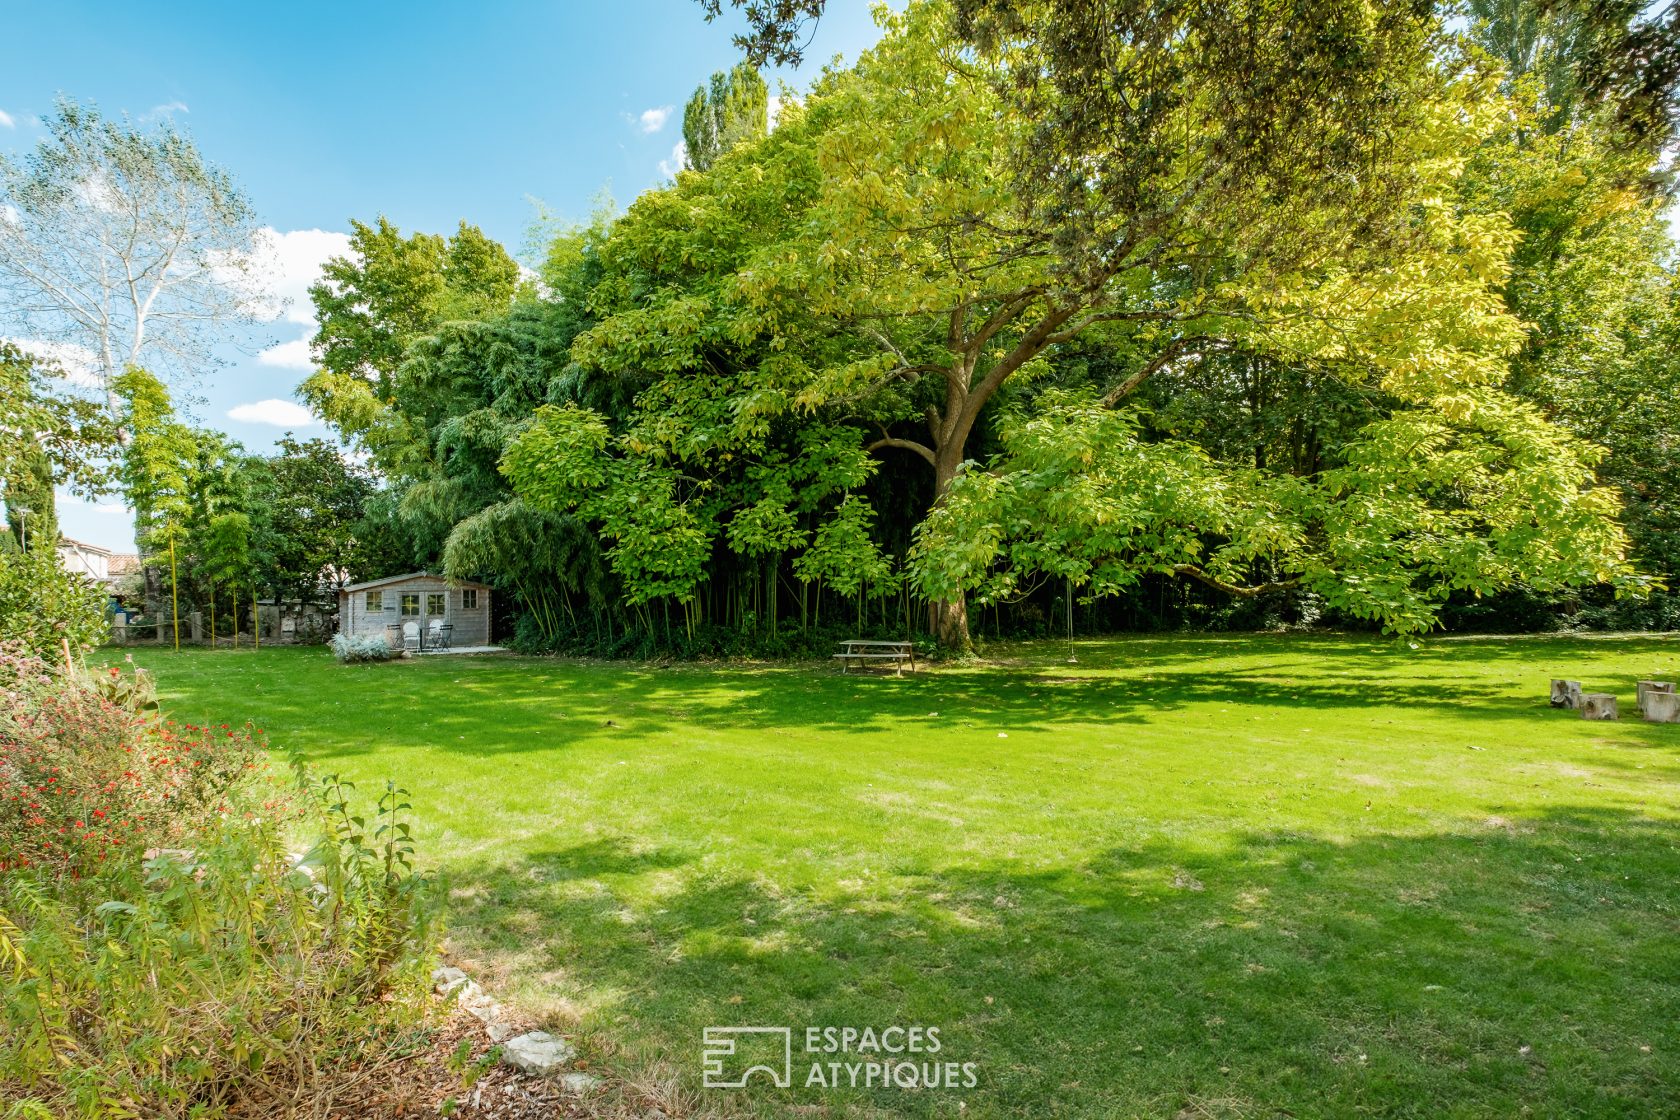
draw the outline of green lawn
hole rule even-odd
[[[372,791],[388,775],[413,789],[423,851],[448,880],[453,946],[501,993],[580,1038],[596,1067],[631,1074],[662,1065],[697,1090],[704,1025],[939,1026],[945,1059],[976,1062],[979,1086],[963,1091],[807,1090],[798,1054],[793,1089],[706,1093],[708,1106],[765,1115],[1031,1117],[1658,1116],[1680,1111],[1680,729],[1629,719],[1635,678],[1680,676],[1680,640],[1655,638],[1435,640],[1418,650],[1362,639],[1233,636],[1091,641],[1068,666],[1063,645],[1019,646],[1004,663],[896,678],[840,676],[828,667],[652,667],[509,658],[454,658],[345,669],[320,649],[141,654],[177,716],[252,721]],[[1587,723],[1546,706],[1547,678],[1565,674],[1622,697],[1622,723]]]

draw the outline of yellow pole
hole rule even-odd
[[[232,648],[237,650],[238,627],[239,615],[237,601],[237,584],[233,584],[231,593],[233,598],[232,617]]]
[[[260,600],[255,598],[255,590],[253,590],[254,644],[254,650],[260,650]]]
[[[210,603],[210,625],[209,640],[210,648],[214,649],[216,645],[215,604],[214,586],[212,581],[209,585]]]
[[[172,534],[170,540],[171,575],[172,581],[172,620],[174,644],[175,651],[179,651],[178,583],[176,563],[175,544]]]

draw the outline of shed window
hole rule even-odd
[[[427,616],[443,616],[446,612],[446,593],[427,593]]]
[[[463,589],[461,592],[461,608],[470,610],[478,608],[478,593],[477,589]]]
[[[404,617],[418,617],[420,613],[420,593],[405,593],[400,595],[400,614]]]
[[[365,593],[365,609],[370,612],[379,612],[383,610],[383,596],[381,591],[369,591]]]

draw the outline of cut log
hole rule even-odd
[[[1613,694],[1603,693],[1583,693],[1580,698],[1580,705],[1583,720],[1615,720],[1619,719],[1617,699]]]
[[[1560,679],[1552,679],[1551,684],[1551,694],[1550,703],[1553,708],[1576,709],[1580,707],[1582,694],[1580,682]]]
[[[1651,693],[1666,694],[1674,694],[1676,690],[1676,682],[1645,680],[1637,682],[1636,689],[1636,705],[1641,715],[1645,713],[1647,695]]]
[[[1651,722],[1668,723],[1680,723],[1680,694],[1673,692],[1661,692],[1651,691],[1644,694],[1644,702],[1641,712],[1644,719]]]

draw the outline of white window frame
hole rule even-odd
[[[478,590],[475,588],[468,588],[461,591],[461,606],[463,610],[476,610],[478,607]]]
[[[429,592],[426,595],[426,617],[444,617],[448,614],[447,593]]]
[[[421,592],[399,593],[399,616],[403,618],[421,618]],[[413,604],[413,611],[409,609],[410,599]]]
[[[383,601],[383,592],[379,590],[365,591],[364,607],[366,611],[382,613],[384,608]]]

